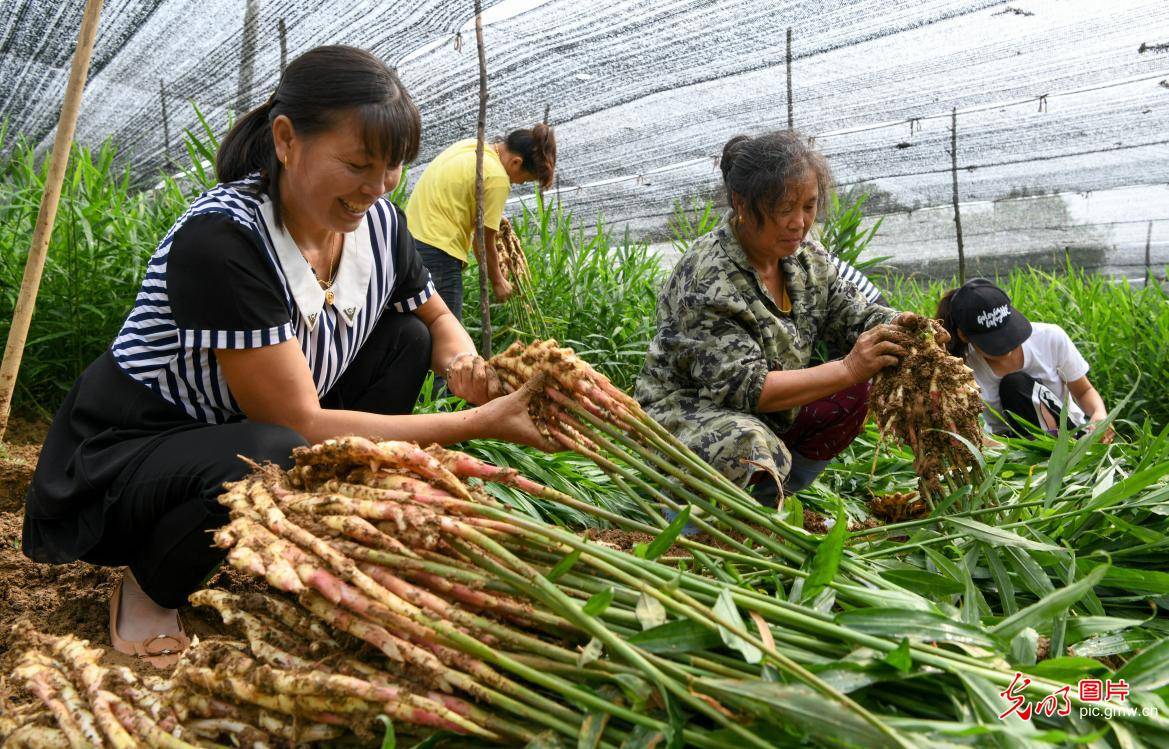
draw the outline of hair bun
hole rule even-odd
[[[537,123],[532,129],[533,144],[537,153],[541,154],[542,165],[538,176],[542,185],[545,189],[550,186],[557,159],[557,148],[553,129],[545,123]]]
[[[725,180],[732,169],[735,158],[745,143],[751,140],[750,136],[740,134],[727,141],[723,148],[719,163],[721,171]]]

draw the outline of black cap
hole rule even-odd
[[[1026,317],[1012,306],[1008,295],[987,279],[977,278],[969,281],[957,290],[951,300],[951,315],[956,328],[981,351],[992,356],[1001,356],[1011,351],[1028,339],[1032,332],[1032,325]]]

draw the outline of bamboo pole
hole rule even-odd
[[[965,284],[966,274],[963,237],[960,217],[957,166],[957,129],[956,106],[952,111],[951,136],[952,186],[952,194],[957,243],[958,259],[958,285]]]
[[[0,370],[0,442],[4,438],[17,377],[43,271],[59,201],[99,22],[103,0],[87,0],[68,79],[38,216],[33,233],[20,291],[17,300]]]
[[[479,101],[477,131],[476,162],[476,215],[475,252],[478,266],[481,324],[480,353],[484,358],[492,357],[492,329],[490,317],[490,301],[487,275],[483,199],[484,201],[483,170],[483,162],[485,142],[487,91],[487,78],[481,14],[481,0],[475,0],[475,25],[479,72]]]

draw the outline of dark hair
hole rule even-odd
[[[222,140],[216,159],[216,172],[219,182],[233,182],[259,170],[261,177],[260,189],[270,196],[277,225],[281,225],[281,201],[279,193],[279,177],[282,167],[276,155],[271,128],[273,122],[280,114],[289,117],[298,134],[308,137],[334,127],[345,111],[354,111],[360,120],[367,150],[395,165],[411,161],[418,155],[421,133],[420,113],[395,73],[371,53],[354,47],[335,45],[314,48],[296,58],[287,67],[276,89],[266,103],[244,115]]]
[[[946,292],[940,299],[937,306],[935,317],[939,320],[950,335],[950,340],[946,347],[951,355],[961,358],[965,356],[968,344],[961,340],[958,329],[951,311],[953,298],[959,289],[955,288]]]
[[[773,210],[786,194],[790,181],[797,179],[810,170],[815,175],[819,189],[817,211],[822,214],[832,187],[832,177],[826,160],[804,137],[794,130],[782,130],[765,133],[755,137],[740,135],[731,138],[724,146],[720,162],[728,203],[733,206],[733,195],[744,200],[756,221],[760,223],[764,220],[764,214]]]
[[[519,129],[511,131],[504,140],[507,149],[522,157],[522,168],[537,178],[542,189],[550,188],[554,176],[557,148],[553,129],[546,124],[540,123],[529,129]]]

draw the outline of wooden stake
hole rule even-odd
[[[278,21],[278,30],[280,57],[280,74],[282,76],[286,67],[287,57],[287,34],[285,21],[282,16]]]
[[[0,370],[0,442],[6,431],[11,403],[39,287],[56,214],[96,35],[103,0],[87,0],[69,75],[37,220],[33,233],[20,291],[16,301],[14,313]]]
[[[560,202],[560,174],[558,169],[555,175],[555,181],[554,188],[556,196],[557,212],[559,212]],[[544,111],[543,124],[548,125],[550,120],[550,103],[546,103]],[[543,203],[544,191],[542,187],[540,190],[541,200],[541,206]]]
[[[789,129],[794,129],[794,109],[792,85],[792,27],[788,27],[786,34],[786,80],[787,102],[787,120]]]
[[[956,108],[952,108],[951,137],[952,183],[952,193],[957,242],[958,258],[958,285],[965,284],[966,275],[963,238],[960,216],[957,168],[957,129]]]
[[[490,291],[488,287],[488,271],[486,267],[486,249],[485,245],[483,163],[485,143],[486,109],[488,96],[487,87],[487,76],[481,14],[481,0],[475,0],[475,24],[479,71],[479,101],[477,131],[476,162],[476,213],[475,252],[478,266],[481,324],[480,355],[486,358],[492,357],[492,329],[490,315]]]

